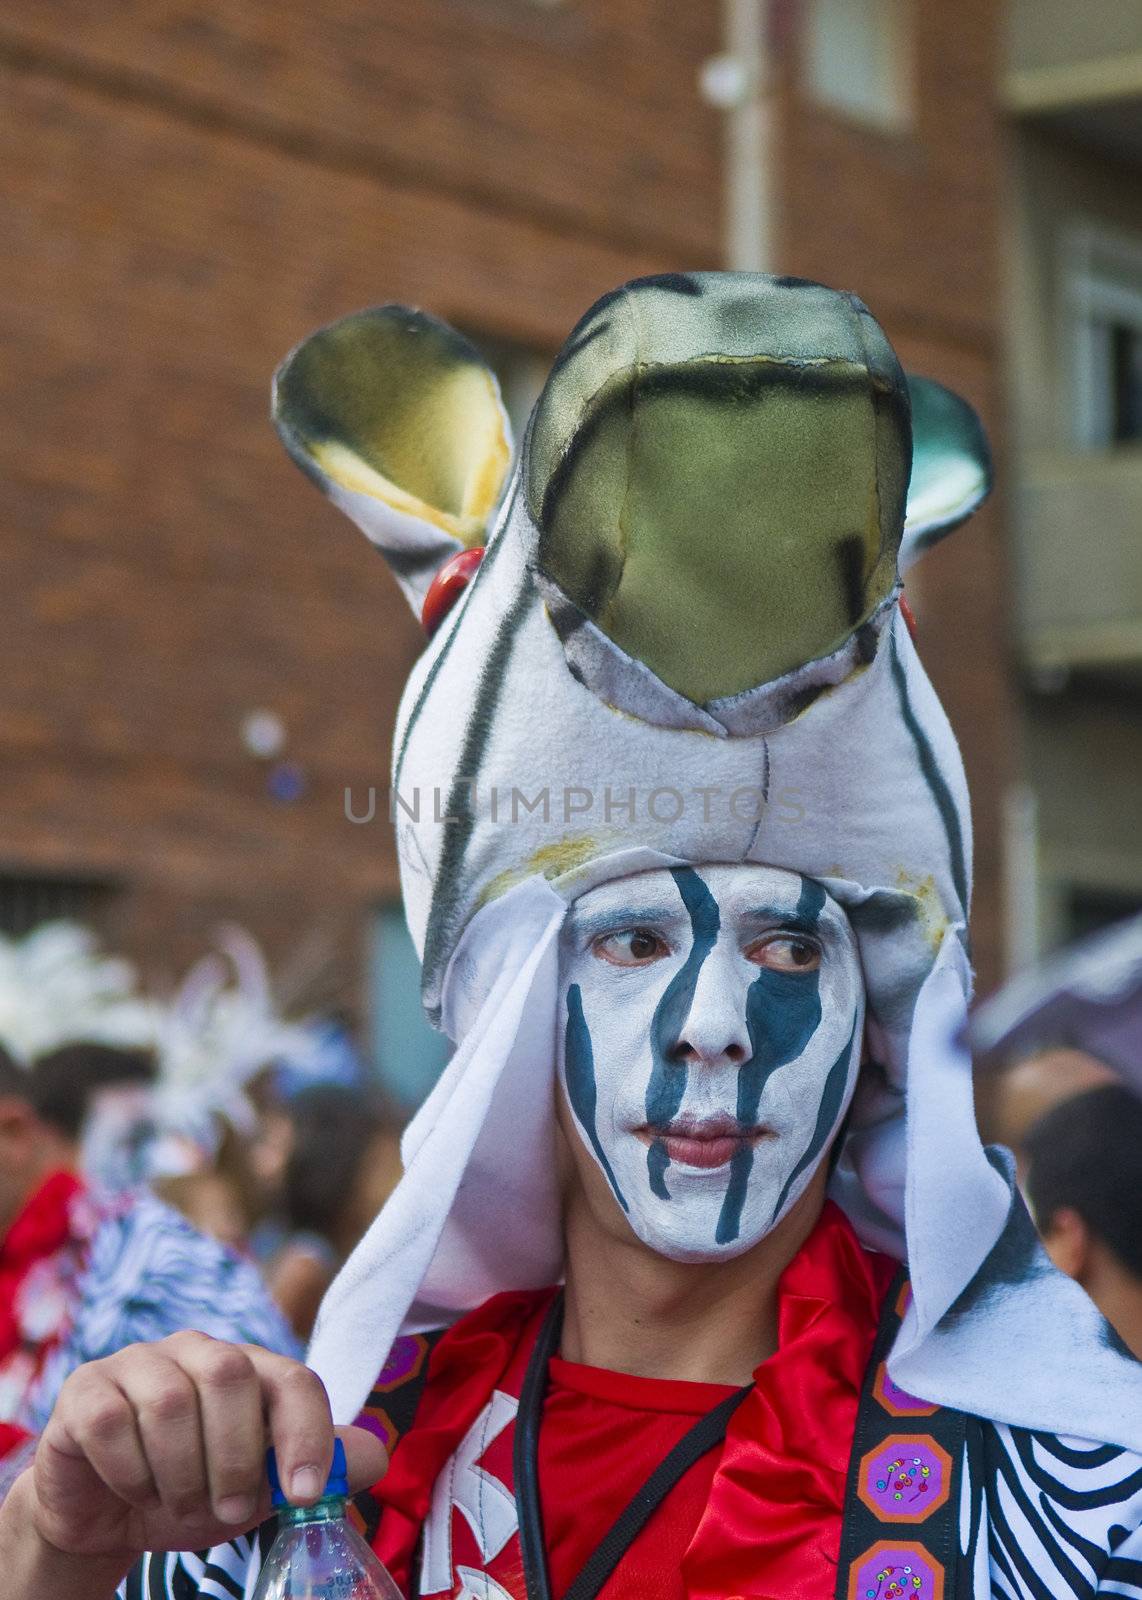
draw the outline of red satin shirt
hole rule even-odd
[[[553,1596],[564,1594],[614,1519],[679,1440],[703,1415],[735,1391],[719,1385],[640,1378],[556,1359],[551,1362],[539,1443],[539,1489]],[[681,1563],[705,1510],[719,1458],[716,1448],[697,1461],[685,1474],[644,1529],[599,1595],[601,1600],[641,1600],[645,1596],[682,1600]]]
[[[832,1600],[836,1582],[844,1492],[861,1385],[895,1262],[862,1249],[843,1213],[828,1203],[816,1227],[778,1284],[778,1350],[755,1370],[753,1391],[732,1416],[724,1444],[693,1466],[650,1519],[602,1591],[603,1600]],[[552,1292],[499,1295],[449,1329],[433,1351],[415,1424],[396,1449],[388,1475],[373,1491],[384,1508],[374,1548],[408,1593],[417,1541],[431,1516],[437,1550],[447,1547],[452,1586],[423,1591],[456,1597],[477,1592],[526,1600],[517,1534],[499,1545],[479,1516],[470,1520],[447,1494],[431,1507],[437,1479],[449,1484],[490,1402],[509,1415]],[[641,1379],[554,1360],[540,1432],[539,1483],[553,1594],[561,1596],[623,1507],[689,1426],[730,1391],[720,1386]],[[512,1492],[512,1426],[509,1420],[472,1459],[467,1471],[490,1475],[481,1492],[505,1501]],[[478,1589],[472,1573],[498,1586]]]

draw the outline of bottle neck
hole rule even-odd
[[[329,1522],[339,1520],[345,1516],[347,1497],[343,1495],[326,1495],[310,1506],[282,1505],[277,1512],[280,1527]]]

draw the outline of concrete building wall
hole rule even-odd
[[[958,7],[919,4],[897,7],[897,60],[910,79],[897,101],[911,107],[904,122],[884,127],[840,114],[817,101],[797,30],[785,39],[779,132],[781,269],[857,291],[882,321],[906,365],[962,392],[981,412],[996,452],[1000,487],[991,505],[925,557],[909,576],[906,590],[919,622],[918,647],[959,739],[972,795],[975,844],[974,950],[980,983],[995,983],[1003,967],[1002,848],[1003,795],[1016,766],[1007,660],[1010,604],[1004,526],[1007,487],[1000,384],[998,222],[1001,134],[997,95],[1002,15],[1000,0],[967,0]]]
[[[1119,0],[1087,0],[1079,7],[1066,0],[1010,0],[1006,33],[1009,66],[1014,72],[1029,73],[1097,67],[1119,74],[1128,63],[1142,57],[1136,8]]]
[[[1026,452],[1070,451],[1075,445],[1072,399],[1074,390],[1066,325],[1065,284],[1066,255],[1076,228],[1089,224],[1131,240],[1142,253],[1142,192],[1137,165],[1074,142],[1059,132],[1031,126],[1020,129],[1011,141],[1003,192],[1003,211],[1008,268],[1006,334],[1013,443]]]
[[[1036,945],[1045,950],[1142,905],[1142,847],[1138,835],[1138,790],[1142,777],[1142,442],[1092,437],[1093,400],[1082,326],[1094,317],[1091,284],[1103,276],[1122,294],[1126,322],[1142,314],[1142,19],[1130,9],[1095,10],[1087,24],[1029,35],[1030,10],[1013,36],[1007,92],[1013,113],[1006,184],[1005,358],[1011,419],[1012,537],[1017,585],[1016,669],[1021,743],[1034,807]],[[1098,55],[1099,72],[1075,73],[1067,65]]]

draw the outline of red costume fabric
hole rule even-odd
[[[839,1208],[827,1203],[817,1226],[778,1283],[778,1350],[755,1371],[752,1391],[732,1417],[724,1444],[694,1465],[650,1519],[602,1591],[602,1600],[731,1600],[830,1600],[835,1590],[845,1485],[861,1387],[895,1262],[863,1250]],[[434,1348],[414,1425],[396,1447],[389,1472],[373,1492],[383,1509],[373,1546],[407,1594],[415,1577],[422,1593],[526,1600],[515,1515],[512,1458],[514,1412],[530,1353],[554,1290],[499,1295],[449,1329]],[[623,1507],[691,1424],[730,1392],[720,1386],[636,1378],[557,1360],[552,1361],[539,1441],[539,1485],[553,1595],[562,1595]]]
[[[92,1229],[84,1223],[80,1198],[85,1193],[81,1181],[63,1169],[49,1175],[31,1195],[0,1243],[0,1421],[9,1422],[18,1412],[47,1357],[66,1332],[75,1302],[75,1286],[83,1267]],[[22,1430],[6,1428],[0,1436],[0,1455],[12,1446],[13,1436],[24,1438]]]

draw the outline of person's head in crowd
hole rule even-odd
[[[1096,1086],[1053,1105],[1026,1133],[1027,1195],[1047,1249],[1057,1266],[1082,1285],[1132,1352],[1142,1359],[1142,1098],[1119,1082]]]
[[[185,1171],[154,1175],[149,1185],[159,1198],[180,1212],[202,1233],[241,1253],[247,1252],[252,1227],[258,1213],[254,1200],[256,1189],[251,1175],[247,1140],[227,1123],[220,1123],[214,1148],[209,1157]]]
[[[260,1073],[246,1089],[256,1116],[256,1125],[247,1142],[248,1165],[257,1192],[259,1220],[280,1221],[287,1164],[297,1136],[291,1102],[301,1092],[322,1085],[354,1089],[364,1082],[368,1074],[355,1040],[355,1025],[347,1011],[337,1005],[306,1020],[306,1050],[276,1054],[272,1067]]]
[[[1039,1050],[1015,1060],[997,1072],[976,1076],[977,1117],[984,1142],[1006,1145],[1014,1153],[1021,1183],[1025,1182],[1027,1161],[1025,1144],[1029,1130],[1056,1106],[1088,1090],[1120,1082],[1113,1069],[1085,1051],[1063,1045]]]
[[[268,1275],[276,1299],[301,1337],[309,1335],[319,1302],[335,1272],[384,1204],[401,1175],[398,1122],[382,1103],[359,1089],[338,1085],[320,1085],[301,1091],[287,1104],[293,1131],[283,1179],[282,1206],[290,1236],[272,1264]]]
[[[280,1209],[281,1172],[290,1132],[282,1107],[281,1080],[286,1073],[317,1081],[323,1062],[316,1017],[287,1018],[275,992],[267,959],[253,936],[234,924],[215,931],[212,949],[189,970],[165,1009],[159,1036],[160,1078],[156,1100],[156,1133],[148,1177],[160,1194],[199,1226],[230,1244],[252,1247],[269,1214]]]
[[[375,1217],[400,1176],[399,1129],[393,1117],[381,1103],[360,1090],[336,1085],[320,1085],[300,1092],[289,1105],[296,1134],[285,1170],[284,1203],[287,1220],[294,1231],[323,1236],[340,1256],[346,1255]]]
[[[151,1083],[156,1071],[153,1053],[148,1049],[76,1040],[49,1051],[24,1066],[0,1045],[0,1227],[7,1227],[39,1184],[53,1171],[78,1168],[83,1131],[97,1102],[108,1095]]]

